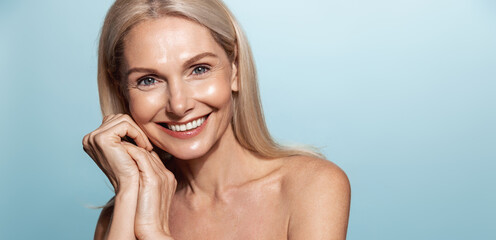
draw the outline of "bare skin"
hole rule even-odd
[[[107,116],[100,127],[83,138],[84,148],[106,174],[116,190],[115,206],[103,210],[95,231],[95,239],[345,239],[348,219],[350,196],[349,182],[343,171],[329,161],[310,157],[298,156],[276,159],[264,159],[244,149],[235,139],[231,124],[232,112],[232,93],[238,91],[237,65],[229,61],[224,51],[215,41],[206,28],[183,18],[167,17],[140,23],[131,30],[125,41],[124,55],[126,60],[129,108],[132,116],[122,115]],[[203,117],[208,119],[199,134],[185,139],[178,138],[162,128],[164,124],[179,125]],[[186,186],[179,188],[173,174],[164,167],[151,144],[172,154],[185,178]],[[136,145],[120,141],[125,135],[134,139]]]
[[[239,186],[233,186],[206,203],[192,196],[188,197],[186,191],[179,191],[174,198],[171,210],[171,223],[170,227],[176,239],[345,239],[348,215],[349,186],[344,174],[334,165],[319,159],[300,157],[292,157],[283,159],[267,160],[260,169],[267,171],[265,175],[247,182]]]

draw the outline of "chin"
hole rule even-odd
[[[186,160],[184,161],[196,159],[200,158],[204,156],[208,153],[208,150],[199,149],[192,151],[177,151],[180,149],[176,149],[167,153],[171,154],[175,158],[179,160]]]
[[[155,144],[178,160],[191,160],[200,158],[206,155],[213,149],[215,144],[214,141],[206,141],[199,139],[195,141],[185,141],[181,143],[177,143],[173,146],[164,146],[160,144]]]

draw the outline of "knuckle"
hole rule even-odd
[[[94,134],[93,138],[95,143],[99,144],[100,143],[104,142],[105,135],[101,133],[97,133],[95,134]]]
[[[134,147],[132,148],[136,150],[135,153],[137,156],[138,157],[141,159],[146,159],[146,154],[142,151],[141,150],[141,149],[135,146],[131,146]]]
[[[127,114],[124,114],[120,117],[123,118],[125,120],[132,120],[131,116]]]
[[[155,175],[157,174],[151,174],[149,175],[144,179],[147,185],[151,186],[155,186],[155,187],[160,185],[161,183],[160,179]]]
[[[94,131],[92,132],[87,135],[89,137],[87,138],[89,143],[92,143],[90,142],[94,141],[95,135],[97,134],[96,131]]]
[[[91,147],[94,146],[95,142],[95,133],[93,132],[91,133],[90,133],[87,135],[86,142],[87,147]]]
[[[137,147],[130,145],[128,151],[139,165],[144,166],[146,160],[145,155],[141,152],[136,150]]]
[[[171,180],[175,180],[175,176],[172,172],[168,171],[165,171],[165,175],[169,181]]]
[[[84,136],[82,140],[82,144],[84,148],[85,147],[88,145],[88,141],[89,135],[88,134]]]
[[[175,192],[177,186],[177,182],[174,178],[174,180],[168,183],[168,187],[169,191],[174,192]]]
[[[157,185],[162,183],[162,181],[161,177],[157,174],[154,173],[150,175],[150,179],[157,184]]]
[[[127,128],[129,129],[131,126],[132,125],[128,122],[126,121],[122,121],[117,125],[121,125],[119,126]]]
[[[153,156],[154,157],[158,160],[160,160],[160,158],[156,152],[154,151],[151,152],[151,153]]]
[[[160,172],[156,175],[159,175],[160,180],[163,182],[167,182],[168,180],[168,176],[167,175]]]
[[[88,153],[90,150],[90,146],[87,144],[83,142],[83,150]]]
[[[127,114],[123,114],[121,117],[121,119],[122,121],[127,123],[128,125],[133,127],[137,125],[134,124],[136,124],[134,120],[131,116]]]

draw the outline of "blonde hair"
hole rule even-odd
[[[285,147],[276,143],[270,135],[265,123],[258,88],[256,72],[250,47],[244,33],[234,17],[221,0],[117,0],[110,8],[105,19],[100,38],[98,57],[98,84],[101,110],[103,115],[123,113],[129,113],[127,102],[121,87],[121,66],[123,62],[123,43],[125,37],[132,27],[143,21],[168,16],[178,16],[194,21],[209,29],[213,37],[226,52],[229,59],[237,64],[238,73],[239,91],[233,94],[234,106],[232,125],[235,136],[241,146],[265,158],[273,158],[300,155],[314,156],[324,158],[321,154],[307,148]]]

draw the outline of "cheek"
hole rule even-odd
[[[200,98],[205,100],[211,106],[219,109],[228,106],[230,106],[231,102],[231,89],[229,84],[226,80],[221,78],[222,79],[216,79],[210,83],[206,84],[202,87],[201,91],[198,91],[197,95]]]
[[[156,114],[161,108],[163,104],[162,101],[163,97],[161,94],[152,92],[138,92],[130,91],[129,98],[129,106],[130,112],[134,120],[140,125],[150,121]]]

